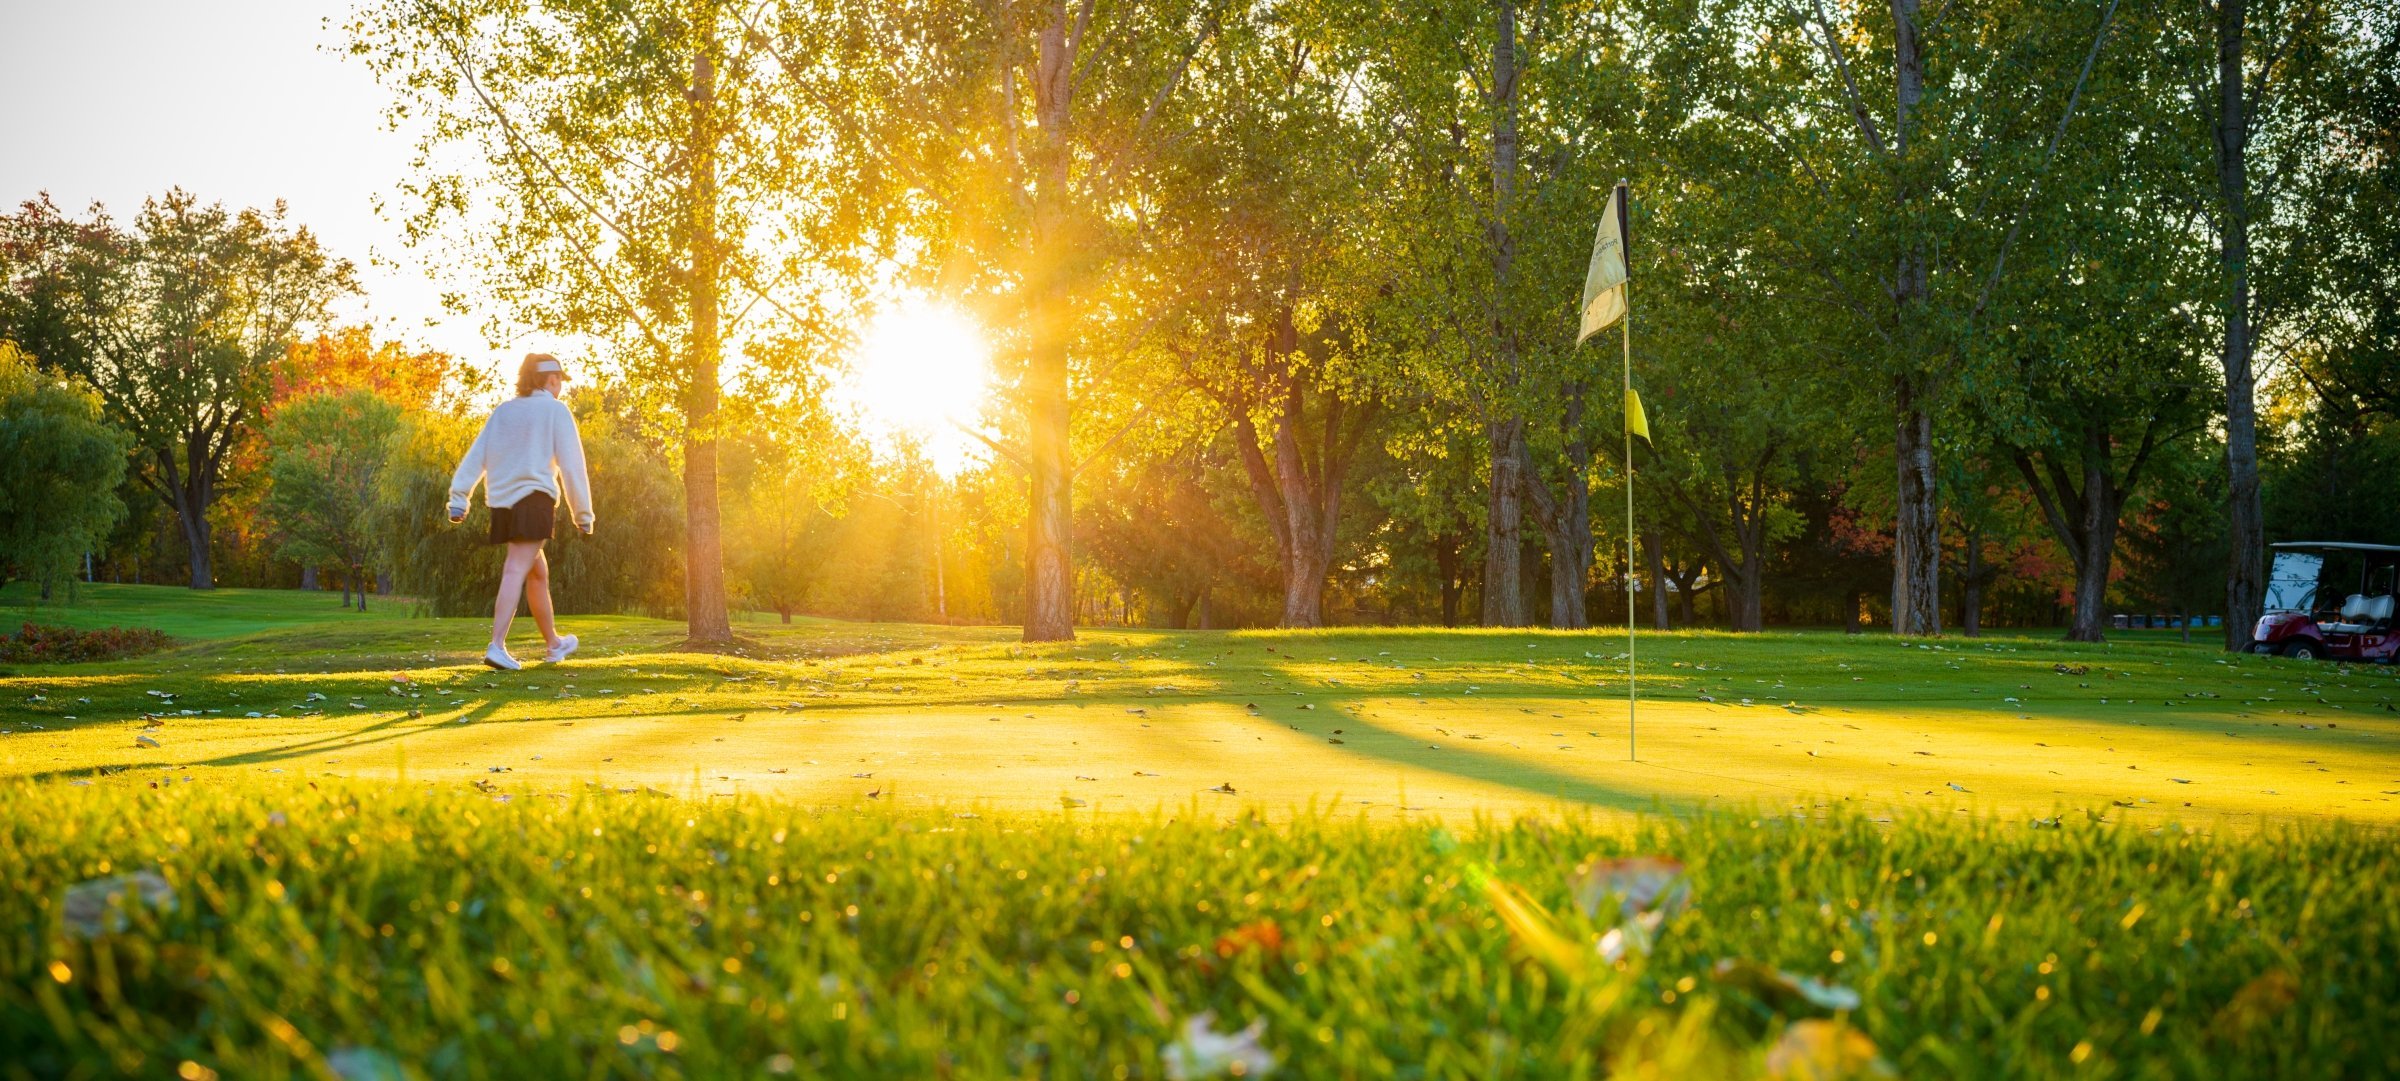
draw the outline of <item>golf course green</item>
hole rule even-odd
[[[184,643],[152,657],[89,666],[21,666],[0,678],[0,777],[126,784],[280,774],[555,787],[590,783],[701,796],[758,795],[822,806],[882,800],[906,806],[1143,813],[1162,808],[1340,809],[1374,818],[1739,806],[1814,813],[1836,805],[2044,819],[2070,809],[2141,822],[2246,827],[2265,820],[2339,818],[2382,825],[2400,817],[2400,683],[2393,670],[2237,656],[2154,631],[2096,647],[2018,635],[1916,642],[1829,633],[1644,634],[1631,756],[1622,631],[1358,629],[1325,632],[1088,630],[1074,644],[1022,646],[1009,628],[748,622],[743,656],[679,652],[677,624],[629,617],[566,618],[584,646],[569,662],[501,674],[477,663],[481,621],[410,618],[406,601],[349,613],[327,594],[87,585],[79,602],[19,616],[49,622],[158,627]]]

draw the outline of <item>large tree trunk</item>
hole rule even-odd
[[[211,549],[212,528],[206,515],[207,499],[204,488],[196,492],[187,487],[179,491],[175,506],[180,527],[187,545],[190,575],[189,587],[196,590],[205,590],[214,588]]]
[[[1936,635],[1940,632],[1938,488],[1931,425],[1930,380],[1915,372],[1931,292],[1929,258],[1922,236],[1904,242],[1891,286],[1898,338],[1907,354],[1900,359],[1913,368],[1896,379],[1896,534],[1893,597],[1893,628],[1902,635]],[[1895,120],[1893,146],[1902,176],[1909,176],[1910,125],[1923,95],[1923,48],[1918,25],[1919,0],[1890,0],[1894,21]],[[1896,212],[1912,217],[1922,212],[1912,205],[1922,195],[1914,184],[1904,182],[1898,192]]]
[[[1306,400],[1302,387],[1303,374],[1292,361],[1297,339],[1286,309],[1272,344],[1268,371],[1281,383],[1274,419],[1271,464],[1261,447],[1248,400],[1238,393],[1225,400],[1235,419],[1237,450],[1258,509],[1271,526],[1283,579],[1282,627],[1313,628],[1324,624],[1323,595],[1336,543],[1341,500],[1347,467],[1372,410],[1351,406],[1330,392],[1322,393],[1318,436],[1314,450],[1304,445]]]
[[[724,579],[718,497],[716,417],[719,403],[721,255],[717,219],[716,155],[721,136],[716,108],[712,1],[697,0],[694,14],[699,33],[693,65],[690,144],[692,192],[690,311],[691,326],[687,341],[683,480],[686,506],[686,616],[690,642],[716,646],[732,639]]]
[[[2077,570],[2067,640],[2099,643],[2106,637],[2105,602],[2122,504],[2150,451],[2156,426],[2144,438],[2141,449],[2121,480],[2111,466],[2111,439],[2104,423],[2087,422],[2080,450],[2080,481],[2053,456],[2038,467],[2032,455],[2021,450],[2012,455],[2022,475],[2032,487],[2047,523]]]
[[[314,591],[318,589],[318,569],[314,566],[304,566],[301,570],[299,589],[305,591]]]
[[[1514,0],[1498,0],[1491,55],[1492,153],[1491,204],[1487,226],[1487,246],[1494,276],[1491,321],[1494,374],[1513,388],[1520,357],[1506,312],[1513,274],[1514,242],[1510,224],[1519,154]],[[1528,621],[1522,583],[1522,546],[1519,534],[1522,517],[1524,421],[1504,408],[1501,417],[1486,423],[1490,442],[1490,472],[1481,622],[1486,626],[1524,626]]]
[[[1528,623],[1522,588],[1522,482],[1523,456],[1519,446],[1523,438],[1521,421],[1510,420],[1491,426],[1490,484],[1487,507],[1487,536],[1482,589],[1481,623],[1485,626],[1517,627]]]
[[[2215,10],[2218,51],[2219,104],[2214,131],[2222,226],[2220,252],[2225,291],[2222,365],[2227,396],[2226,457],[2228,472],[2228,570],[2226,594],[2225,647],[2232,651],[2247,651],[2263,604],[2263,514],[2257,465],[2252,330],[2250,322],[2246,188],[2246,148],[2249,106],[2244,73],[2245,0],[2218,0]]]
[[[1903,376],[1897,383],[1900,405],[1896,444],[1897,475],[1895,564],[1893,590],[1893,620],[1895,633],[1906,635],[1937,635],[1940,631],[1938,488],[1934,457],[1931,417],[1920,397],[1917,381]]]
[[[1040,30],[1035,83],[1039,136],[1035,141],[1035,177],[1031,239],[1033,274],[1029,357],[1024,383],[1029,427],[1027,464],[1030,477],[1025,611],[1022,641],[1072,641],[1074,633],[1069,389],[1067,343],[1071,307],[1064,265],[1072,247],[1067,218],[1069,163],[1066,146],[1073,64],[1064,4],[1056,21]]]

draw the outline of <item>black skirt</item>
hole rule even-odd
[[[490,523],[489,542],[496,545],[514,542],[546,541],[552,537],[556,509],[553,496],[538,491],[523,498],[512,507],[490,507]]]

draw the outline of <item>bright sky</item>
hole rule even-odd
[[[330,251],[357,264],[367,298],[342,313],[352,322],[365,317],[401,341],[441,349],[493,370],[509,367],[478,331],[479,317],[443,319],[435,285],[426,279],[397,225],[379,218],[371,200],[405,170],[411,148],[407,137],[385,130],[379,113],[385,96],[365,67],[341,54],[338,26],[351,6],[340,0],[0,0],[0,178],[0,198],[10,208],[44,190],[77,217],[96,198],[121,222],[131,218],[143,199],[179,184],[206,201],[265,208],[281,197],[289,203],[290,220],[310,227]]]

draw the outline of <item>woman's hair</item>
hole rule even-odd
[[[519,397],[528,396],[536,391],[545,389],[550,378],[555,375],[563,379],[565,374],[563,367],[554,356],[546,353],[529,353],[522,360],[517,381],[517,392]]]

